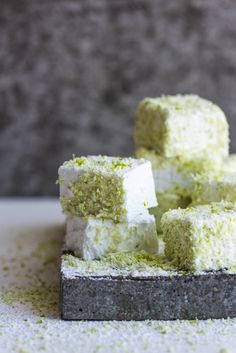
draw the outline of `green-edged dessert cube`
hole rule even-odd
[[[163,96],[159,98],[146,98],[140,102],[137,110],[135,130],[135,140],[136,146],[147,147],[145,148],[153,149],[161,155],[166,157],[185,156],[189,157],[194,156],[204,156],[208,155],[215,156],[222,158],[227,156],[229,147],[228,126],[226,118],[223,112],[218,106],[207,100],[191,94],[189,95]]]
[[[222,201],[222,202],[192,207],[185,209],[178,209],[169,211],[164,214],[161,221],[161,225],[163,233],[163,238],[165,245],[165,256],[172,261],[174,265],[183,270],[192,271],[199,271],[218,270],[235,266],[236,262],[236,204]]]
[[[148,208],[157,206],[153,176],[150,162],[143,159],[125,158],[101,156],[90,156],[86,157],[75,158],[64,163],[59,169],[60,199],[65,214],[71,217],[75,216],[84,217],[94,216],[104,219],[110,219],[119,222],[131,221],[141,216],[149,215]]]

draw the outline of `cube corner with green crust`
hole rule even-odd
[[[236,204],[227,202],[220,202],[183,209],[178,209],[169,211],[164,214],[161,221],[161,226],[163,233],[163,238],[165,245],[165,256],[172,261],[174,265],[183,270],[192,271],[198,271],[219,270],[236,266]]]
[[[71,217],[77,216],[82,217],[96,216],[97,218],[110,219],[119,222],[131,221],[141,215],[149,215],[148,209],[157,205],[153,176],[150,162],[142,159],[100,156],[89,156],[85,157],[75,158],[70,161],[64,163],[59,169],[60,199],[65,214]]]
[[[153,149],[161,155],[166,157],[204,155],[208,154],[217,155],[222,158],[228,155],[229,145],[228,126],[226,118],[222,110],[216,105],[209,101],[194,95],[188,95],[164,96],[157,98],[146,98],[140,102],[137,111],[135,129],[135,145]]]

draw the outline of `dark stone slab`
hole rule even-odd
[[[67,320],[144,320],[151,319],[156,320],[195,319],[224,318],[236,316],[236,274],[231,273],[221,272],[198,274],[186,274],[154,275],[138,276],[123,275],[87,274],[81,273],[75,268],[68,273],[64,266],[64,261],[62,257],[60,304],[61,318]]]

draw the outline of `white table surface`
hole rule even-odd
[[[236,319],[197,321],[189,322],[185,321],[165,322],[156,321],[134,322],[70,322],[60,320],[58,312],[59,280],[59,261],[64,219],[57,200],[53,199],[39,199],[0,199],[0,353],[16,352],[23,353],[47,352],[104,353],[123,353],[148,352],[152,353],[173,352],[177,353],[196,352],[218,352],[222,353],[231,352],[236,352]]]

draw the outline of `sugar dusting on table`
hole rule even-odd
[[[59,264],[61,243],[64,231],[59,217],[58,223],[47,225],[49,221],[44,211],[44,205],[38,205],[35,210],[42,213],[42,223],[46,226],[32,225],[27,227],[17,226],[0,229],[0,236],[2,244],[0,251],[0,275],[1,279],[0,304],[0,353],[5,353],[62,352],[118,352],[172,352],[211,352],[228,353],[233,352],[235,341],[236,319],[221,320],[160,322],[162,321],[128,322],[68,322],[60,320],[58,308],[59,288]]]

